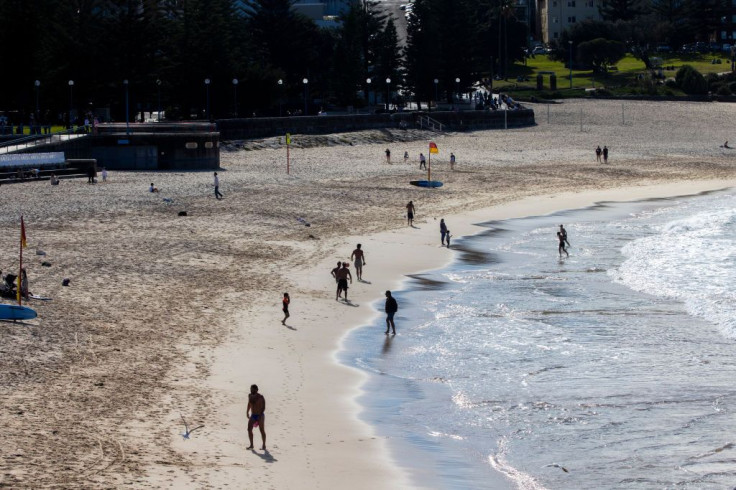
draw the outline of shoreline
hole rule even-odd
[[[221,429],[199,436],[197,451],[234,461],[229,470],[221,469],[216,477],[208,475],[209,484],[217,486],[247,478],[269,483],[275,488],[290,488],[311,485],[327,488],[343,487],[368,488],[388,482],[404,488],[423,488],[410,468],[402,467],[394,445],[386,438],[377,436],[374,427],[360,417],[365,407],[357,403],[369,374],[339,361],[345,340],[354,330],[375,322],[383,314],[370,307],[383,298],[383,291],[401,289],[408,276],[446,267],[454,260],[454,254],[439,246],[438,219],[443,216],[455,237],[466,237],[484,231],[477,224],[490,221],[545,215],[566,210],[584,208],[603,202],[628,202],[681,197],[736,187],[736,181],[706,180],[537,196],[454,215],[425,217],[419,208],[417,229],[401,229],[331,241],[327,249],[340,252],[326,253],[317,264],[294,272],[290,281],[299,287],[289,289],[292,299],[292,316],[287,323],[292,329],[281,327],[278,304],[270,294],[265,311],[242,311],[234,335],[237,340],[217,348],[210,378],[206,382],[210,391],[218,393],[219,420],[208,423]],[[257,450],[258,457],[244,450],[247,440],[244,421],[247,387],[256,382],[267,399],[269,457]],[[366,254],[365,284],[354,282],[349,291],[354,307],[332,301],[332,281],[329,273],[337,257],[346,261],[356,242],[362,244]],[[288,346],[287,353],[262,352],[280,340]],[[196,470],[181,475],[181,484],[196,482],[199,478]],[[269,472],[269,466],[275,462],[289,464],[289,472]],[[503,475],[498,473],[493,488],[513,488]],[[173,442],[176,451],[190,452],[186,442]],[[254,324],[269,331],[265,334],[248,332]],[[244,372],[242,362],[250,366],[260,366],[254,373]],[[320,454],[308,455],[309,446],[321,447]],[[248,338],[262,338],[261,346],[250,345]],[[286,440],[299,441],[304,445],[283,446]],[[318,400],[337,400],[327,408]],[[323,327],[341,323],[341,327],[329,330]],[[398,339],[402,336],[401,325],[397,325]],[[383,332],[376,332],[377,339],[383,340]],[[254,439],[257,445],[261,437],[257,432]],[[159,477],[151,475],[152,481],[160,481]]]

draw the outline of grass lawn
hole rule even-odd
[[[644,62],[628,54],[605,75],[598,74],[594,80],[592,70],[572,70],[572,93],[570,93],[570,72],[563,62],[553,60],[547,55],[537,55],[533,58],[528,58],[526,64],[517,63],[510,67],[508,80],[494,81],[494,90],[498,90],[530,96],[536,94],[536,76],[541,71],[554,72],[557,77],[557,90],[563,95],[580,95],[580,90],[587,88],[606,88],[627,87],[638,75],[647,73]],[[730,58],[720,53],[714,55],[700,54],[670,54],[660,53],[657,57],[662,59],[662,64],[665,69],[663,73],[665,77],[674,77],[678,69],[687,63],[703,74],[727,72],[731,69]],[[544,80],[545,88],[549,91],[549,76],[545,75]],[[517,77],[527,77],[529,81],[517,82]],[[713,58],[723,61],[719,64],[712,64]]]

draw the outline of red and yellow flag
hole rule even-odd
[[[21,247],[25,248],[27,245],[26,237],[25,228],[23,217],[21,217],[21,234],[20,239],[21,243]]]
[[[429,152],[432,153],[439,153],[438,147],[437,146],[434,142],[430,142],[429,145]]]

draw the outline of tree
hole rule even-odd
[[[684,65],[676,72],[675,80],[678,86],[687,94],[703,94],[707,93],[708,87],[707,81],[700,72],[699,72],[690,65]]]
[[[594,71],[607,72],[607,65],[614,65],[624,57],[626,53],[626,48],[623,42],[609,40],[601,38],[598,38],[593,40],[580,43],[578,46],[577,53],[578,60],[585,65],[593,66]]]
[[[631,20],[642,14],[646,11],[645,0],[601,0],[598,7],[600,15],[604,21]]]

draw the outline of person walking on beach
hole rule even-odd
[[[290,317],[289,310],[288,310],[290,302],[290,298],[288,293],[284,292],[286,293],[283,293],[282,305],[282,311],[283,311],[285,315],[283,320],[282,321],[282,325],[285,325],[286,320]]]
[[[455,163],[456,159],[454,153],[451,153],[450,158],[450,169],[453,170],[454,170]]]
[[[105,167],[102,167],[101,175],[102,177],[102,181],[103,183],[107,181],[108,173]]]
[[[409,158],[409,154],[408,151],[405,151],[404,154],[404,161],[406,164]]]
[[[424,153],[420,153],[419,157],[420,161],[419,169],[420,169],[424,168],[426,171],[426,157],[422,154]]]
[[[337,302],[341,291],[344,291],[345,295],[344,300],[348,303],[348,278],[352,285],[352,276],[349,269],[349,264],[345,261],[342,266],[337,272],[336,277],[338,282],[336,300]]]
[[[596,161],[599,163],[601,163],[601,157],[602,151],[599,145],[598,145],[595,151],[596,157]]]
[[[559,241],[558,250],[559,256],[562,257],[562,253],[564,252],[565,253],[567,257],[569,257],[569,253],[567,251],[565,247],[565,238],[562,232],[558,231],[557,233],[558,241]]]
[[[408,201],[410,202],[406,205],[407,213],[408,226],[413,226],[413,221],[415,212],[415,208],[413,204],[413,201]]]
[[[338,261],[336,266],[333,270],[332,268],[331,274],[335,280],[337,285],[336,299],[337,301],[337,298],[341,297],[341,290],[339,286],[338,276],[338,272],[339,272],[342,266],[342,261]]]
[[[398,310],[398,305],[396,301],[392,296],[391,291],[387,290],[385,293],[386,298],[385,307],[385,311],[387,315],[386,320],[386,329],[385,333],[387,336],[389,332],[389,328],[391,328],[394,335],[396,334],[395,328],[394,317],[395,314]]]
[[[443,246],[445,245],[445,241],[447,233],[447,227],[445,223],[444,219],[441,219],[440,224],[441,242]]]
[[[356,249],[352,252],[351,256],[351,260],[354,260],[354,265],[356,269],[356,275],[358,281],[362,281],[362,266],[366,264],[364,251],[361,248],[361,244],[357,244]]]
[[[258,427],[260,431],[262,439],[262,450],[266,450],[265,416],[265,411],[266,405],[265,398],[258,391],[258,386],[254,384],[251,385],[246,414],[248,418],[248,433],[250,444],[251,445],[245,449],[254,449],[253,438],[253,428]]]
[[[609,150],[608,150],[607,146],[604,145],[604,147],[602,151],[603,157],[603,163],[607,163]]]
[[[567,247],[569,247],[571,246],[568,240],[567,236],[567,232],[563,225],[561,225],[563,224],[559,225],[559,230],[563,237],[565,244],[566,242]]]
[[[388,148],[385,150],[386,160],[389,165],[391,163],[390,158],[391,153],[389,149]]]
[[[215,196],[218,200],[222,198],[223,196],[219,191],[219,178],[217,172],[214,172],[214,182]]]

